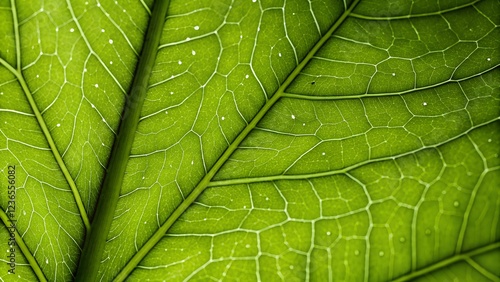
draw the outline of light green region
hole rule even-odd
[[[100,206],[117,202],[117,209],[108,209],[110,233],[92,231],[105,242],[103,253],[84,252],[85,269],[95,270],[97,277],[88,277],[88,281],[206,281],[211,280],[276,281],[500,281],[500,79],[500,3],[496,0],[360,0],[350,1],[222,0],[170,1],[164,27],[153,33],[147,28],[154,11],[152,0],[43,0],[30,1],[0,0],[0,187],[0,206],[7,210],[8,165],[16,165],[18,239],[23,248],[18,250],[16,276],[7,275],[6,255],[0,257],[0,279],[11,281],[70,281],[76,277],[84,245],[102,188],[120,192],[118,196],[102,196]],[[118,135],[125,104],[141,115],[125,134]],[[125,168],[122,187],[102,185],[104,176],[116,167]],[[132,143],[130,153],[113,153],[113,144]],[[133,98],[126,104],[127,95],[145,90],[144,106]],[[146,38],[160,37],[159,47],[143,48]],[[2,216],[0,239],[7,246],[6,216]],[[136,72],[139,60],[156,55],[156,59]],[[164,16],[151,21],[153,26],[161,26]],[[86,280],[84,271],[78,277]]]

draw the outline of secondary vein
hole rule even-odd
[[[21,66],[20,39],[18,25],[17,11],[14,0],[11,0],[11,7],[14,26],[16,50],[16,67],[11,66],[8,62],[0,58],[0,64],[7,68],[17,79],[24,93],[41,129],[57,163],[63,174],[73,194],[80,214],[83,222],[87,230],[90,228],[90,223],[83,203],[74,181],[66,166],[66,165],[57,148],[50,132],[40,111],[26,82],[22,73]]]
[[[46,282],[47,280],[44,275],[38,263],[26,245],[16,228],[14,230],[16,243],[31,267],[33,271],[39,280],[39,281]],[[4,210],[0,209],[0,218],[7,229],[10,224],[9,221],[10,220],[4,211]]]
[[[187,197],[174,211],[163,224],[150,238],[129,261],[116,277],[114,281],[124,281],[132,271],[147,254],[163,237],[173,224],[181,215],[209,185],[211,180],[219,170],[241,143],[256,126],[269,110],[282,96],[285,90],[300,73],[318,51],[330,38],[335,30],[341,25],[360,0],[355,0],[352,4],[313,47],[299,64],[295,68],[281,85],[272,97],[264,105],[248,125],[243,130],[230,145],[214,165]]]

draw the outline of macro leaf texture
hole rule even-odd
[[[9,274],[9,249],[0,258],[1,281],[185,281],[223,280],[228,281],[500,281],[500,0],[176,0],[154,3],[150,0],[0,0],[0,219],[0,241],[7,250],[10,236],[17,241],[15,274]],[[15,206],[16,232],[9,230],[9,186],[14,165],[16,192]],[[117,166],[123,168],[118,184],[103,184]],[[128,108],[135,108],[138,119],[126,128]],[[106,214],[112,220],[104,224],[108,231],[95,224]],[[123,141],[132,145],[124,153],[115,148]],[[134,91],[143,91],[145,99],[135,100]],[[146,48],[151,35],[160,41]],[[168,7],[165,17],[157,10],[161,6]],[[87,248],[102,245],[102,253]],[[145,87],[135,87],[142,80]]]

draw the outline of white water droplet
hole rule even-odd
[[[70,31],[72,34],[74,32],[74,28],[71,28]]]
[[[143,175],[142,179],[144,180],[145,178]]]
[[[36,78],[39,78],[39,75],[37,73]]]
[[[45,263],[46,262],[47,265],[49,263],[49,261],[46,257]]]
[[[325,156],[327,154],[324,152],[322,152],[322,155]]]
[[[427,106],[427,102],[423,102],[422,104],[423,106]]]
[[[98,88],[100,86],[97,84],[95,84],[95,88]]]
[[[62,125],[58,123],[56,126],[59,127]]]
[[[331,235],[331,232],[329,231],[325,233],[329,236]]]
[[[144,224],[147,224],[147,221],[145,221]]]
[[[193,49],[191,53],[193,54],[191,55],[196,55],[196,51],[194,50]]]
[[[168,111],[165,111],[165,114],[168,114]]]
[[[191,163],[191,165],[194,165],[194,160],[192,160]]]
[[[113,61],[110,61],[111,66],[113,63]]]
[[[292,114],[291,117],[293,119],[297,118]]]
[[[109,39],[109,43],[112,44],[113,44],[113,40],[111,39]]]
[[[267,198],[264,200],[269,201],[269,197],[265,197]]]
[[[178,63],[180,65],[182,65],[182,61],[179,60]]]
[[[245,77],[247,80],[249,77],[248,73]]]
[[[123,9],[124,14],[126,11],[126,9]]]
[[[305,126],[307,124],[303,123],[302,126]]]
[[[26,211],[23,211],[23,215],[26,215]]]
[[[173,95],[175,93],[172,91],[171,90],[170,95]]]
[[[105,29],[101,29],[101,32],[104,33],[105,31]]]
[[[196,30],[199,30],[199,26],[194,26],[195,31]]]
[[[97,5],[97,7],[100,7],[101,6],[99,2]]]
[[[282,57],[282,53],[277,54],[280,56],[278,57]]]
[[[487,58],[487,61],[491,61],[491,58]]]
[[[392,76],[396,76],[396,74],[394,73],[392,73]]]
[[[488,142],[492,142],[492,139],[488,139]],[[3,93],[4,92],[0,93],[3,94]]]
[[[222,115],[221,120],[225,120],[225,117],[223,116]]]

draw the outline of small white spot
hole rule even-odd
[[[165,111],[165,114],[168,114],[168,111]]]
[[[245,77],[247,80],[249,77],[248,73]]]
[[[113,44],[113,40],[111,39],[109,39],[109,43],[112,44]]]
[[[88,2],[85,2],[85,5],[88,5]]]
[[[71,28],[70,31],[72,34],[74,32],[74,28]]]
[[[245,247],[247,248],[250,248],[250,245],[248,244],[247,243]]]
[[[147,224],[147,221],[145,221],[144,224]]]
[[[47,265],[49,263],[49,261],[46,257],[45,263],[46,262]]]
[[[322,152],[322,155],[325,156],[327,154],[324,152]]]
[[[23,211],[23,215],[26,215],[26,211]]]
[[[196,51],[194,50],[193,49],[191,53],[193,54],[191,55],[196,55]]]
[[[392,76],[396,76],[396,74],[394,73],[392,73]]]
[[[303,123],[302,126],[305,126],[307,124]]]
[[[123,9],[124,14],[126,11],[126,9]]]
[[[93,104],[90,105],[92,106],[90,107],[95,108],[95,105]]]
[[[423,106],[427,106],[427,102],[423,102],[422,104]]]
[[[95,88],[98,88],[100,86],[97,84],[95,84]]]
[[[100,144],[103,146],[105,146],[105,144],[103,143]]]
[[[280,56],[278,57],[282,57],[282,53],[277,54]]]
[[[492,142],[492,139],[488,139],[488,142]],[[0,94],[4,94],[2,93],[4,92],[0,93]]]
[[[3,95],[5,93],[1,92],[0,91],[0,95]]]
[[[294,121],[296,117],[292,114],[291,117]]]
[[[243,205],[243,209],[246,209],[248,207],[244,206]]]
[[[178,63],[180,65],[182,65],[182,61],[179,60]]]
[[[105,31],[105,29],[101,29],[101,32],[104,33]]]
[[[295,16],[297,14],[295,12],[291,14]]]
[[[196,30],[199,30],[199,26],[194,26],[195,31]]]
[[[39,78],[39,75],[37,73],[36,78]]]
[[[99,2],[97,5],[97,7],[100,7],[101,6]]]
[[[194,160],[192,160],[191,163],[191,165],[194,165]]]
[[[105,118],[102,118],[102,121],[105,122],[106,122]]]
[[[84,72],[87,72],[87,69],[85,67]]]
[[[187,36],[186,41],[190,41],[191,39],[192,38],[188,37]]]
[[[329,231],[325,233],[329,236],[331,235],[331,232]]]
[[[202,219],[205,221],[208,219],[206,218]]]
[[[265,197],[267,198],[264,200],[269,201],[269,197]]]
[[[57,33],[59,30],[59,28],[57,26],[55,30]]]
[[[243,35],[240,35],[240,39],[244,38],[243,37]]]
[[[170,95],[173,95],[175,93],[172,91],[171,90]]]
[[[62,125],[58,123],[56,126],[59,127]]]
[[[111,66],[113,63],[113,61],[110,61]]]
[[[491,61],[491,58],[487,58],[487,61]]]
[[[143,175],[142,179],[144,180],[145,178]]]
[[[221,120],[225,120],[225,117],[223,116],[222,115]]]

